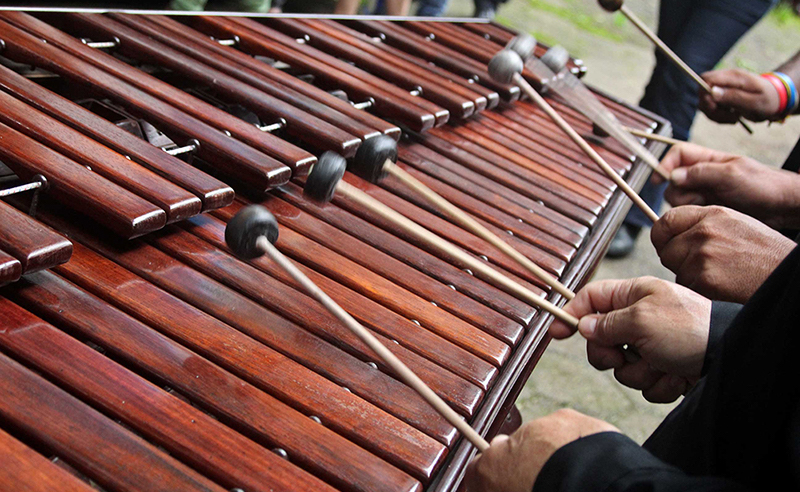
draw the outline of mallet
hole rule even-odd
[[[620,11],[644,35],[666,56],[700,86],[706,92],[711,94],[711,87],[671,49],[647,26],[632,12],[625,6],[623,0],[599,0],[598,2],[602,8],[610,12]],[[738,121],[748,133],[753,134],[752,129],[739,117]]]
[[[489,63],[488,68],[489,73],[496,81],[507,84],[513,82],[519,86],[527,96],[531,99],[603,170],[644,213],[649,218],[655,223],[660,218],[629,185],[610,166],[545,100],[521,75],[524,65],[522,60],[516,52],[504,49],[496,54]]]
[[[266,254],[295,280],[299,283],[305,292],[321,304],[376,354],[409,386],[413,389],[464,436],[482,452],[489,448],[489,443],[435,393],[411,370],[384,345],[316,285],[274,246],[279,234],[277,220],[266,208],[256,205],[252,205],[243,209],[228,222],[225,232],[226,242],[233,253],[243,260],[250,260]]]
[[[428,245],[443,256],[454,260],[460,264],[462,268],[468,268],[476,275],[518,298],[550,313],[571,327],[577,328],[578,319],[511,279],[449,242],[436,235],[348,183],[342,180],[346,166],[344,158],[332,152],[324,152],[307,177],[304,189],[304,196],[319,203],[327,203],[337,194],[393,223],[409,235]]]
[[[486,241],[518,263],[567,299],[571,300],[575,294],[555,278],[509,244],[491,231],[396,164],[398,156],[396,142],[389,136],[381,136],[364,140],[350,166],[351,171],[370,182],[377,183],[387,175],[391,175],[410,188],[465,229]]]

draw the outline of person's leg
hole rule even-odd
[[[705,0],[690,2],[691,6],[687,8],[687,0],[661,0],[659,35],[695,72],[702,73],[712,69],[727,52],[772,6],[773,0]],[[688,140],[698,104],[698,86],[684,73],[658,52],[656,66],[640,104],[644,108],[663,116],[671,122],[675,139]],[[640,229],[652,224],[639,209],[633,207],[626,218],[622,230],[609,249],[609,255],[613,257],[623,256],[630,252]],[[663,194],[666,184],[654,185],[648,182],[640,194],[657,213],[663,205]]]
[[[448,4],[448,0],[420,0],[418,8],[416,12],[416,16],[431,17],[438,17],[443,15],[446,10]]]

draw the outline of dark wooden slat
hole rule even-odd
[[[31,180],[37,174],[43,174],[50,183],[48,194],[69,206],[85,213],[122,236],[134,237],[162,228],[166,221],[166,215],[163,210],[99,176],[77,163],[65,157],[0,123],[0,139],[3,143],[0,147],[0,158],[23,179]]]
[[[499,187],[496,182],[462,167],[446,158],[429,152],[437,160],[433,161],[420,155],[428,149],[415,144],[401,145],[399,149],[400,159],[406,164],[458,189],[488,205],[507,212],[559,240],[577,249],[581,244],[587,228],[574,222],[569,229],[565,224],[570,221],[564,216],[557,214],[538,203],[518,195],[515,202],[500,194],[503,190],[510,195],[514,192]],[[447,168],[443,163],[448,163],[461,171],[461,175]],[[524,207],[521,202],[526,202]]]
[[[290,460],[338,488],[353,491],[387,490],[396,491],[415,491],[420,489],[419,482],[322,426],[314,424],[310,419],[197,355],[180,346],[90,294],[49,272],[40,272],[12,285],[13,291],[8,293],[10,298],[46,321],[75,332],[104,348],[115,357],[165,382],[227,422],[268,446],[279,446],[288,452]],[[420,460],[433,459],[417,455]]]
[[[70,126],[123,155],[127,155],[140,164],[199,197],[202,201],[204,211],[229,205],[235,196],[233,190],[227,185],[172,156],[63,97],[49,91],[5,67],[0,66],[0,88],[30,105]]]
[[[156,492],[193,491],[224,492],[224,490],[117,424],[4,355],[0,355],[0,416],[22,432],[56,451],[81,472],[89,476],[103,487],[112,490],[130,492],[145,490]],[[4,299],[0,315],[7,317],[14,316]]]
[[[241,82],[206,63],[185,55],[154,39],[152,35],[144,35],[116,20],[124,20],[116,15],[84,14],[70,14],[67,19],[77,25],[73,33],[88,33],[94,38],[117,37],[123,41],[118,49],[120,53],[143,62],[164,67],[196,83],[209,87],[226,100],[236,101],[256,113],[265,121],[276,120],[283,117],[287,122],[286,131],[291,135],[322,149],[335,151],[347,157],[354,156],[361,139],[343,130],[308,112],[308,106],[304,111],[275,97],[268,93]],[[318,113],[331,111],[323,106],[317,105]]]
[[[22,272],[22,267],[20,261],[0,249],[0,285],[3,285],[7,283],[13,282],[19,279]]]
[[[52,118],[39,112],[0,90],[0,104],[4,109],[0,114],[0,121],[20,132],[46,145],[57,152],[85,166],[114,183],[160,207],[166,212],[167,222],[175,222],[200,213],[202,204],[199,198],[113,151]]]
[[[438,309],[428,302],[412,295],[368,270],[287,228],[282,230],[277,245],[283,253],[302,263],[298,267],[322,289],[360,322],[376,331],[396,340],[406,347],[478,385],[486,390],[497,371],[488,362],[482,361],[474,354],[490,346],[501,347],[495,340],[459,319]],[[185,225],[187,230],[221,249],[226,249],[224,237],[225,224],[221,221],[204,217]],[[263,257],[249,263],[299,290],[299,285],[267,258]],[[422,327],[402,317],[418,320]]]
[[[287,303],[298,293],[262,274],[263,281],[252,289],[258,294],[263,289],[268,293],[275,291],[277,308],[298,324],[293,323],[149,245],[141,242],[131,243],[100,238],[90,232],[90,228],[73,217],[57,216],[49,211],[39,214],[43,220],[89,247],[175,296],[285,354],[392,414],[432,435],[450,435],[449,427],[414,391],[356,358],[371,360],[375,355],[308,298],[302,297],[295,303]],[[431,374],[430,384],[442,388],[442,396],[467,416],[476,409],[482,397],[482,391],[476,386],[445,371],[396,344],[391,344],[389,348],[419,371]],[[376,387],[387,388],[379,393],[372,390]]]
[[[396,23],[385,21],[359,20],[352,20],[345,23],[371,35],[383,35],[386,44],[397,47],[405,52],[416,55],[463,77],[477,79],[478,84],[495,91],[500,94],[505,101],[510,102],[517,100],[521,94],[519,88],[510,84],[499,84],[490,77],[485,66],[462,54],[445,46],[438,45],[434,46],[424,37],[412,32],[397,27]]]
[[[53,492],[94,492],[91,487],[60,467],[52,463],[47,459],[34,451],[4,431],[0,428],[0,462],[4,464],[0,468],[0,481],[6,491]]]
[[[447,240],[477,257],[487,257],[495,269],[537,293],[543,295],[542,289],[533,285],[526,279],[533,276],[513,261],[493,248],[490,244],[455,225],[404,200],[348,172],[343,179],[410,219],[417,222]],[[383,219],[372,212],[353,205],[350,201],[343,197],[334,197],[334,202],[343,206],[354,213],[406,240],[408,240],[428,250],[433,251],[428,244],[410,238],[391,222]],[[549,256],[541,258],[541,266],[555,274],[560,274],[566,263]],[[468,268],[456,262],[457,267]]]
[[[231,47],[221,45],[205,35],[173,20],[164,16],[146,16],[152,23],[169,32],[174,36],[204,49],[222,56],[227,60],[236,62],[240,66],[245,67],[278,84],[309,97],[346,115],[350,118],[391,137],[397,140],[401,133],[400,128],[381,119],[366,111],[357,109],[347,102],[324,91],[313,85],[304,82],[288,74]],[[232,70],[231,74],[238,74],[239,70]]]
[[[453,204],[472,215],[477,220],[496,234],[504,234],[503,239],[515,246],[525,248],[524,244],[535,245],[536,249],[528,249],[527,253],[533,261],[538,261],[542,256],[543,252],[553,255],[559,259],[566,262],[570,261],[575,252],[575,248],[556,238],[528,224],[498,207],[488,206],[471,195],[430,176],[410,166],[404,162],[398,161],[397,165]],[[428,204],[416,194],[410,191],[400,183],[392,175],[381,181],[381,185],[398,195],[433,213],[437,213],[436,209]],[[514,234],[509,236],[508,231]]]
[[[264,35],[265,27],[256,23],[244,25],[229,19],[218,17],[199,17],[192,20],[192,26],[206,34],[222,37],[238,36],[242,50],[251,55],[261,55],[271,57],[313,74],[319,80],[335,88],[344,89],[353,97],[363,100],[373,98],[375,102],[375,111],[380,115],[387,118],[401,121],[417,131],[423,131],[432,127],[437,122],[434,114],[395,94],[401,89],[382,83],[383,87],[366,83],[359,78],[346,71],[332,69],[307,52],[293,40],[287,39],[285,44],[277,44]],[[332,63],[338,61],[333,58]]]
[[[277,489],[324,490],[333,492],[333,488],[296,467],[269,450],[235,432],[196,408],[140,377],[24,310],[7,302],[2,306],[11,312],[1,312],[0,316],[13,323],[0,337],[0,343],[8,352],[48,376],[59,385],[113,418],[118,419],[141,435],[167,450],[170,454],[226,488],[239,487],[254,491],[269,491]]]
[[[549,189],[549,185],[532,173],[525,173],[514,166],[517,171],[523,173],[530,179],[525,179],[487,159],[474,154],[458,145],[468,144],[464,138],[452,138],[450,134],[443,133],[436,135],[429,133],[414,138],[416,140],[433,151],[446,157],[468,169],[483,175],[497,182],[505,187],[521,194],[535,201],[539,201],[545,206],[586,226],[590,226],[595,223],[600,209],[599,205],[593,205],[594,213],[571,202],[554,193]],[[470,149],[483,153],[482,149],[473,144]]]
[[[215,128],[190,115],[202,113],[203,118],[210,120],[217,112],[204,110],[209,106],[181,91],[177,91],[186,101],[185,112],[104,71],[122,66],[130,77],[127,81],[136,81],[153,92],[163,89],[164,84],[138,70],[117,61],[108,55],[85,45],[61,32],[19,12],[0,12],[0,19],[25,25],[26,29],[46,38],[47,44],[9,24],[2,23],[2,38],[6,43],[4,56],[54,72],[73,82],[86,86],[120,103],[133,113],[158,125],[175,140],[182,143],[196,138],[201,144],[198,155],[216,166],[220,171],[249,183],[252,187],[264,190],[283,183],[291,176],[291,169],[269,156],[228,136],[217,128],[227,128],[221,125]],[[287,144],[281,144],[295,150],[302,160],[286,159],[295,166],[306,167],[316,160],[311,155]],[[232,116],[230,120],[237,120],[242,126],[266,139],[270,138],[254,127]],[[97,63],[103,66],[102,71],[90,63]],[[70,53],[57,48],[54,44],[67,49]]]
[[[530,322],[535,311],[526,304],[492,287],[469,274],[424,250],[404,241],[381,229],[371,226],[369,222],[331,203],[320,207],[302,198],[302,190],[294,184],[289,184],[273,192],[295,206],[382,251],[432,277],[446,284],[455,286],[459,291],[525,325]]]
[[[301,335],[288,340],[280,336],[258,336],[261,340],[272,342],[276,350],[227,324],[164,291],[147,281],[84,246],[77,244],[73,261],[55,270],[60,275],[162,333],[286,403],[304,414],[317,416],[329,428],[376,454],[381,454],[381,449],[394,447],[405,440],[420,438],[408,427],[369,403],[290,358],[284,352],[303,363],[311,358],[302,354],[303,347],[314,349],[309,342],[300,347]],[[419,418],[427,418],[422,430],[448,446],[455,440],[455,430],[434,413],[427,412]],[[315,353],[328,358],[331,354],[323,350]],[[281,330],[272,330],[279,335]]]
[[[268,25],[296,37],[309,36],[311,45],[325,52],[347,60],[381,78],[410,91],[418,87],[422,88],[421,97],[437,104],[448,110],[454,118],[462,119],[470,116],[476,111],[475,94],[466,95],[456,83],[440,77],[426,75],[425,70],[400,58],[389,56],[369,44],[330,27],[319,21],[288,19],[273,19]]]
[[[0,248],[20,261],[22,273],[30,273],[40,270],[51,268],[69,260],[73,250],[71,242],[48,227],[0,200]]]
[[[477,326],[489,326],[511,331],[521,330],[520,324],[463,294],[452,289],[425,274],[358,239],[274,196],[270,196],[260,203],[274,214],[283,227],[288,227],[347,258],[416,294],[429,302],[433,301],[440,307]],[[237,201],[230,207],[221,210],[215,214],[226,219],[243,207],[245,202]]]

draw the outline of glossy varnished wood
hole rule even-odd
[[[497,347],[502,354],[502,345],[479,331],[475,327],[396,286],[365,268],[288,228],[282,230],[276,245],[283,253],[301,263],[298,268],[361,323],[399,342],[410,349],[480,386],[486,390],[497,370],[488,362],[480,360],[476,352],[485,351],[488,346]],[[221,249],[226,249],[224,238],[224,223],[209,217],[191,221],[185,228]],[[286,283],[299,287],[287,274],[265,257],[251,261],[253,265]],[[416,324],[408,319],[418,320]]]
[[[521,330],[521,325],[510,319],[420,271],[352,236],[275,196],[270,196],[258,203],[269,209],[276,217],[282,226],[289,228],[374,272],[430,302],[434,302],[440,307],[455,315],[480,327],[499,327],[508,332]],[[228,218],[236,211],[249,202],[242,200],[225,209],[219,211],[217,215]],[[365,288],[364,295],[372,295]]]
[[[203,120],[213,121],[222,112],[174,88],[183,105],[181,110],[153,96],[147,91],[156,92],[162,97],[175,94],[165,88],[170,87],[98,50],[92,49],[60,31],[19,12],[0,12],[3,30],[2,37],[6,43],[5,56],[46,69],[74,82],[92,89],[120,103],[133,113],[161,126],[162,130],[181,145],[196,138],[201,144],[197,154],[215,164],[221,172],[245,181],[256,189],[267,189],[284,182],[291,176],[291,169],[274,158],[259,151],[288,146],[292,158],[285,159],[287,165],[305,168],[316,160],[313,156],[278,139],[268,145],[263,145],[257,150],[223,133],[221,129],[229,129],[228,125],[210,126],[192,115],[201,115]],[[242,127],[266,140],[271,138],[253,126],[229,115],[225,122],[230,122],[231,133]],[[18,24],[50,41],[45,43],[5,22]],[[107,72],[114,69],[124,72],[125,81]],[[69,51],[63,51],[52,44]]]
[[[49,324],[6,302],[3,307],[9,308],[0,317],[14,315],[13,326],[0,336],[0,346],[20,360],[35,367],[69,392],[78,395],[96,408],[123,422],[143,437],[163,448],[176,458],[198,470],[208,477],[228,488],[245,487],[249,490],[266,492],[271,490],[297,487],[302,490],[335,490],[323,482],[311,476],[274,453],[222,424],[196,408],[140,377]],[[38,278],[31,278],[32,283],[38,283]]]
[[[536,311],[521,301],[492,287],[475,277],[418,247],[404,241],[398,241],[396,236],[379,228],[371,227],[369,222],[331,203],[321,207],[302,198],[302,191],[299,187],[289,184],[274,192],[283,199],[306,212],[326,222],[407,264],[412,265],[420,271],[448,285],[453,285],[456,289],[519,322],[527,325]]]
[[[11,491],[48,492],[93,492],[92,488],[61,467],[53,463],[0,428],[0,461],[3,465],[0,469],[0,481],[3,485],[5,490]]]
[[[444,442],[452,440],[452,428],[440,418],[412,391],[381,371],[372,369],[364,360],[373,357],[365,348],[347,337],[348,332],[335,324],[325,325],[322,321],[292,314],[305,308],[302,303],[291,307],[290,315],[299,322],[293,323],[199,272],[144,243],[121,243],[98,238],[72,219],[68,222],[49,213],[44,219],[69,233],[74,238],[162,289],[310,368],[359,396]],[[439,375],[449,382],[441,383],[446,390],[459,393],[452,400],[453,404],[467,415],[477,407],[482,396],[480,389],[465,381],[453,378],[440,370]],[[430,369],[425,360],[414,356],[401,346],[393,346],[397,354],[420,366],[421,370],[437,373]],[[374,387],[386,388],[382,393],[373,391]],[[309,313],[315,314],[314,306],[310,305]],[[359,355],[360,360],[350,354]]]
[[[29,105],[55,118],[123,155],[130,156],[133,161],[140,164],[173,183],[193,193],[202,201],[204,211],[229,205],[235,196],[233,190],[227,185],[123,130],[112,123],[94,114],[69,100],[49,91],[5,67],[0,66],[0,88]]]
[[[417,131],[423,131],[432,127],[436,122],[435,115],[396,93],[403,91],[393,86],[388,86],[383,82],[374,82],[381,85],[369,84],[351,73],[357,70],[352,67],[347,70],[332,70],[329,65],[320,62],[318,58],[309,53],[310,48],[300,46],[292,39],[270,30],[258,23],[242,24],[231,19],[215,17],[200,17],[192,20],[192,26],[205,33],[219,37],[239,36],[242,50],[249,54],[266,56],[274,58],[313,74],[325,85],[346,90],[351,98],[363,101],[372,98],[375,102],[375,111],[381,116],[401,121]],[[332,58],[327,60],[338,68],[343,68],[340,61]],[[264,34],[268,33],[285,42],[278,44]],[[324,54],[313,53],[319,57]]]
[[[22,272],[22,267],[20,261],[0,249],[0,286],[18,280]]]
[[[65,156],[85,166],[114,183],[160,207],[165,211],[168,222],[175,222],[200,213],[202,204],[199,198],[99,143],[62,123],[34,109],[4,92],[0,92],[0,104],[4,109],[0,115],[0,121],[20,132],[44,144]]]
[[[0,249],[15,258],[20,262],[22,273],[29,273],[53,267],[69,260],[73,250],[71,242],[61,235],[22,212],[0,200]],[[11,271],[7,278],[13,278],[14,270],[13,266],[5,266]],[[7,263],[0,260],[0,264]],[[0,266],[0,271],[5,268]]]
[[[5,125],[0,122],[0,159],[19,176],[23,179],[30,180],[37,174],[43,174],[50,183],[48,194],[71,207],[82,211],[121,235],[127,237],[134,237],[162,228],[166,222],[166,214],[162,209],[150,203],[92,172],[86,168]]]
[[[236,102],[256,113],[263,121],[270,122],[283,118],[287,121],[286,132],[321,149],[334,151],[348,157],[354,155],[360,143],[360,138],[329,122],[343,116],[320,104],[307,104],[301,109],[296,106],[302,102],[300,96],[291,105],[269,93],[274,91],[265,84],[258,88],[252,84],[243,84],[238,80],[208,63],[186,55],[157,40],[147,22],[121,14],[81,14],[70,18],[78,22],[81,33],[85,29],[92,37],[99,38],[116,36],[123,41],[119,49],[121,53],[148,64],[159,65],[185,77],[193,82],[210,88],[224,99]],[[369,129],[358,129],[358,133],[369,135]],[[215,55],[205,54],[210,59]],[[312,109],[317,115],[311,114]],[[325,113],[324,119],[320,113]]]
[[[70,462],[73,466],[106,489],[130,492],[145,490],[159,492],[181,490],[190,491],[221,492],[225,490],[101,414],[6,356],[0,353],[0,415],[17,429],[53,450]],[[7,300],[3,299],[0,314],[4,319],[4,326],[16,326],[21,311],[10,306]]]
[[[279,446],[287,451],[292,462],[340,488],[353,491],[383,490],[396,491],[414,491],[420,488],[419,482],[373,455],[356,446],[323,426],[315,425],[305,416],[196,354],[184,348],[92,295],[48,272],[40,272],[13,285],[9,297],[45,320],[86,337],[126,363],[155,376],[206,408],[213,414],[268,446]],[[234,388],[236,397],[232,400],[231,392]],[[415,459],[425,459],[420,454]]]

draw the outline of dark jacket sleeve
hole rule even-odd
[[[706,374],[716,358],[716,349],[726,330],[731,325],[743,306],[740,304],[718,301],[713,301],[712,303],[709,339],[702,371],[702,375]]]
[[[611,492],[634,491],[664,492],[693,491],[720,491],[743,492],[750,490],[726,479],[710,477],[692,477],[658,459],[626,436],[613,432],[604,432],[579,439],[559,449],[546,463],[539,475],[532,492]]]

